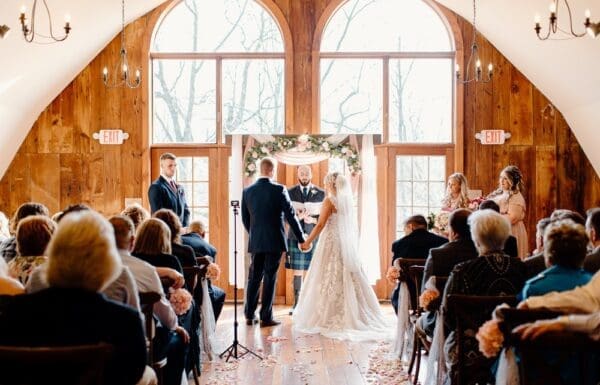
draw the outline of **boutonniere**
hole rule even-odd
[[[310,190],[311,195],[312,194],[316,194],[317,192],[317,190],[313,188],[313,189]]]

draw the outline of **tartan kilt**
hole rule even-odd
[[[288,245],[288,250],[285,263],[285,269],[302,270],[308,270],[316,244],[316,240],[313,244],[313,248],[309,252],[305,253],[299,249],[297,240],[287,239]]]

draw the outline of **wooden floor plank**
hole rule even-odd
[[[288,308],[284,306],[276,306],[274,310],[275,318],[283,322],[280,326],[268,328],[261,328],[257,325],[247,327],[239,306],[238,315],[241,319],[238,331],[239,342],[265,358],[262,361],[247,355],[238,360],[233,359],[227,364],[218,357],[211,362],[203,361],[200,383],[204,385],[262,384],[267,385],[359,385],[388,384],[378,376],[373,374],[373,351],[377,351],[375,360],[384,359],[379,352],[387,346],[378,341],[360,342],[341,341],[324,337],[320,335],[310,335],[293,331],[292,317],[287,314]],[[226,305],[217,326],[217,350],[219,354],[233,342],[233,305]],[[391,324],[394,324],[395,315],[390,305],[383,305],[384,314]]]

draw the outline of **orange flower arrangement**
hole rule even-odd
[[[499,321],[495,319],[491,319],[484,323],[479,329],[476,335],[476,337],[479,342],[479,349],[485,357],[490,358],[495,357],[501,349],[504,341],[504,337],[499,327]]]
[[[397,283],[400,276],[400,272],[398,268],[393,266],[389,268],[386,274],[386,277],[389,282],[393,284],[395,284]]]
[[[419,298],[419,303],[422,308],[428,308],[429,304],[434,300],[438,298],[440,294],[437,290],[431,289],[426,289],[426,290],[422,292]]]

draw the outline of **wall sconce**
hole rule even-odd
[[[0,38],[4,38],[8,33],[10,29],[7,25],[0,25]]]

